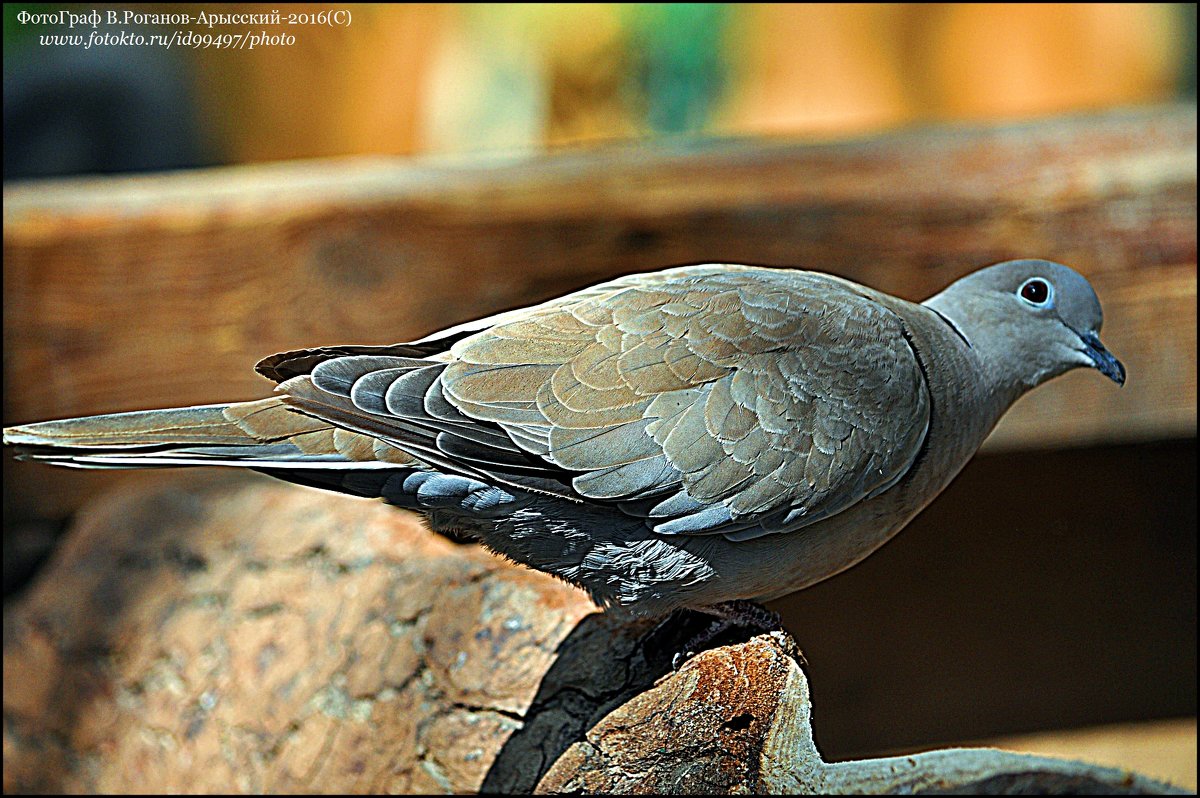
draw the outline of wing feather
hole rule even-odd
[[[287,402],[338,427],[328,445],[354,460],[398,451],[445,471],[585,501],[613,502],[663,534],[725,534],[733,540],[798,529],[884,490],[907,472],[923,443],[929,417],[929,391],[899,315],[865,288],[811,272],[705,265],[623,278],[539,305],[460,326],[412,344],[375,348],[338,347],[288,354],[264,361],[273,373],[312,372],[282,383]]]

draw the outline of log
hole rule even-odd
[[[1070,761],[984,748],[945,749],[901,756],[827,763],[822,760],[812,737],[810,696],[804,673],[779,642],[763,635],[741,645],[703,652],[667,679],[604,717],[560,757],[536,788],[539,793],[670,794],[799,794],[838,795],[924,794],[1188,794],[1186,790],[1149,779],[1135,773]]]
[[[581,592],[559,581],[431,534],[407,514],[373,503],[241,477],[177,477],[152,492],[122,489],[87,507],[49,569],[20,603],[5,614],[3,774],[5,792],[595,792],[860,792],[1106,790],[1138,794],[1183,791],[1130,772],[996,751],[948,750],[891,758],[825,764],[813,744],[807,681],[784,632],[704,651],[673,673],[667,662],[696,617],[654,629],[600,615]]]
[[[1091,278],[1106,306],[1105,341],[1129,366],[1129,384],[1119,392],[1093,374],[1069,374],[1018,403],[985,446],[1021,450],[1195,436],[1196,284],[1196,105],[1182,104],[1005,125],[910,130],[843,142],[744,140],[629,145],[545,155],[451,161],[356,158],[218,169],[167,175],[51,181],[4,186],[5,422],[253,398],[270,390],[251,368],[265,354],[303,346],[403,341],[472,317],[553,296],[618,274],[696,261],[732,261],[828,270],[912,299],[922,299],[973,268],[1007,258],[1037,256],[1070,263]],[[27,516],[68,514],[90,492],[77,481],[28,473],[6,474],[7,498]]]

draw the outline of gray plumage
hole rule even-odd
[[[717,264],[627,276],[541,304],[455,327],[417,342],[383,347],[331,347],[272,355],[257,369],[278,383],[278,396],[254,402],[102,416],[13,427],[3,434],[28,457],[76,467],[244,466],[304,484],[382,499],[423,513],[434,528],[475,536],[496,552],[581,585],[602,605],[644,616],[741,599],[768,599],[801,589],[853,565],[893,536],[952,480],[1010,405],[1025,391],[1076,366],[1090,366],[1123,383],[1124,367],[1100,345],[1101,307],[1087,280],[1059,263],[1025,259],[971,273],[920,306],[826,274]]]

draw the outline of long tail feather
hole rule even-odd
[[[181,408],[120,413],[50,421],[4,428],[3,440],[6,445],[64,448],[98,448],[107,449],[190,443],[211,444],[244,444],[254,440],[247,432],[225,416],[224,411],[230,405],[210,405]]]
[[[395,468],[397,463],[347,457],[345,450],[350,442],[327,422],[293,411],[276,398],[250,402],[111,414],[19,425],[3,430],[3,443],[16,446],[18,458],[77,468],[143,468],[215,465],[272,469],[317,468]]]
[[[3,442],[16,448],[18,458],[73,468],[118,469],[219,465],[249,468],[295,483],[367,498],[381,498],[394,505],[420,511],[466,508],[476,516],[501,515],[516,506],[514,495],[491,484],[460,475],[438,474],[406,453],[362,431],[342,428],[304,413],[275,397],[254,402],[122,413],[27,424],[4,429]]]

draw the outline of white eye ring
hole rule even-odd
[[[1022,301],[1031,306],[1040,308],[1050,306],[1054,298],[1054,290],[1052,284],[1043,278],[1034,277],[1024,281],[1017,291],[1017,295]]]

